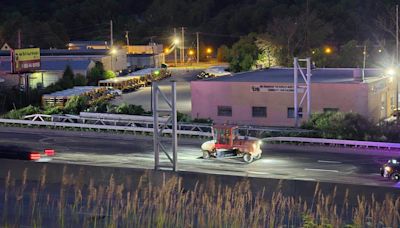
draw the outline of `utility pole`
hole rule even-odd
[[[197,61],[197,64],[199,64],[199,32],[196,32],[197,44],[197,53],[196,51],[197,55],[197,59],[196,57]]]
[[[307,48],[306,52],[308,55],[310,50],[309,39],[309,0],[307,0],[306,3],[306,27],[305,36],[306,48]]]
[[[181,30],[182,42],[181,40],[182,44],[182,49],[181,47],[182,52],[181,50],[182,56],[182,64],[186,63],[185,62],[185,51],[184,36],[184,27],[180,28],[183,30]]]
[[[127,46],[129,46],[129,31],[125,31],[125,35],[126,41]]]
[[[397,125],[399,122],[399,112],[398,114],[399,106],[399,84],[399,79],[398,81],[399,74],[398,70],[399,66],[399,8],[397,4],[396,7],[396,81],[396,95],[395,93],[396,99],[396,119]]]
[[[18,48],[21,49],[22,48],[21,35],[21,29],[18,29]]]
[[[110,20],[110,47],[113,47],[113,22],[114,21]]]
[[[366,63],[367,49],[366,42],[364,42],[363,53],[363,62],[362,77],[362,82],[364,82],[365,78],[365,73]]]
[[[175,67],[177,66],[177,50],[178,46],[177,39],[177,31],[175,27],[174,30],[174,53]]]

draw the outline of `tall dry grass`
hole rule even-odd
[[[346,227],[399,227],[400,215],[400,198],[393,198],[389,196],[379,202],[374,196],[369,200],[362,196],[358,196],[356,206],[349,206],[348,195],[347,191],[342,202],[338,203],[336,187],[330,194],[323,194],[318,183],[315,189],[312,200],[308,201],[304,200],[300,197],[286,196],[281,192],[280,185],[271,187],[277,190],[267,197],[265,189],[255,192],[251,190],[249,181],[242,181],[231,187],[218,184],[214,182],[206,185],[197,184],[187,191],[183,187],[182,179],[175,177],[164,179],[160,185],[153,185],[148,175],[142,176],[133,190],[127,188],[131,182],[117,183],[114,176],[110,177],[107,185],[96,185],[92,178],[87,184],[83,180],[83,170],[76,176],[67,173],[65,167],[59,185],[47,184],[46,179],[47,169],[42,168],[40,180],[32,183],[27,180],[27,169],[23,172],[21,181],[15,181],[10,172],[7,173],[4,184],[4,195],[1,199],[0,210],[3,214],[0,226],[9,227],[31,226],[36,227],[188,227]]]

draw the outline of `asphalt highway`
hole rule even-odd
[[[184,171],[231,175],[271,178],[315,181],[377,186],[388,186],[400,188],[400,184],[382,178],[379,174],[379,166],[390,158],[388,156],[380,155],[372,155],[352,154],[327,152],[324,148],[314,147],[302,147],[279,145],[271,145],[263,144],[263,157],[250,164],[245,164],[241,158],[230,158],[205,160],[201,158],[200,144],[204,141],[197,139],[179,139],[178,144],[178,170]],[[56,130],[0,127],[0,146],[17,146],[34,150],[40,150],[46,148],[56,149],[56,155],[50,160],[45,162],[116,167],[130,167],[152,169],[154,164],[153,147],[152,137],[136,135],[86,132],[62,131]],[[163,163],[167,164],[167,157],[162,155]],[[0,159],[0,165],[8,160]],[[171,139],[167,138],[166,144]]]

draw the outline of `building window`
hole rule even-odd
[[[323,108],[323,112],[337,112],[340,110],[337,108]]]
[[[218,116],[232,116],[232,107],[230,106],[218,106]]]
[[[290,118],[294,118],[294,109],[293,107],[289,107],[287,111],[287,117]],[[299,107],[298,110],[298,117],[301,118],[303,117],[302,108],[303,107]]]
[[[252,117],[267,117],[267,107],[252,107]]]

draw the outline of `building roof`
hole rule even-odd
[[[64,71],[68,65],[69,66],[70,66],[73,71],[79,71],[88,70],[89,66],[92,62],[91,60],[66,60],[62,61],[41,61],[41,70],[48,71]]]
[[[109,50],[107,49],[79,49],[75,50],[61,49],[41,49],[40,52],[41,56],[80,56],[84,55],[93,56],[93,55],[98,56],[104,56],[109,55]],[[10,56],[10,51],[6,50],[1,50],[0,52],[0,56]]]
[[[231,76],[224,76],[208,79],[205,81],[215,81],[238,82],[265,82],[288,83],[293,83],[294,78],[293,74],[294,74],[293,68],[274,68],[270,69],[254,71],[238,73]],[[311,82],[316,83],[361,83],[358,81],[354,80],[353,74],[357,68],[323,68],[312,70]],[[369,68],[365,70],[365,78],[367,82],[373,80],[375,80],[384,75],[383,74],[382,70]],[[300,73],[298,74],[300,83],[304,82]]]
[[[146,58],[150,57],[160,55],[156,53],[153,54],[149,53],[138,53],[132,54],[130,53],[126,55],[129,57],[141,57],[143,58],[148,57]]]
[[[103,87],[93,86],[75,86],[75,87],[61,91],[59,91],[49,94],[45,94],[44,93],[43,98],[62,97],[66,97],[77,96],[82,95],[88,92],[92,91],[96,89],[102,88]]]
[[[40,70],[45,71],[64,71],[68,65],[70,66],[73,71],[81,71],[88,70],[90,64],[93,61],[84,59],[85,60],[79,59],[81,60],[41,60],[41,66]],[[0,71],[11,72],[11,66],[10,61],[0,61]]]
[[[95,45],[107,45],[108,42],[106,41],[71,41],[67,44],[69,45],[84,46],[88,45],[86,46]]]

